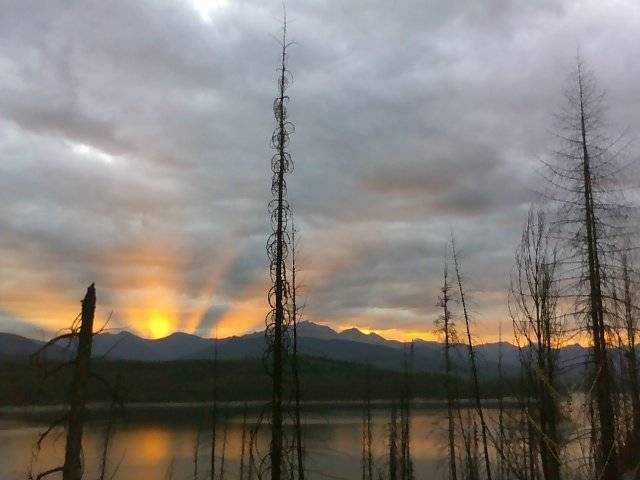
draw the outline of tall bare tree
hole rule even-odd
[[[362,480],[373,480],[373,440],[372,421],[371,388],[371,380],[370,365],[367,365],[365,375],[364,397],[365,397],[362,422],[362,456],[361,460],[362,476]]]
[[[414,361],[414,341],[409,344],[404,346],[403,359],[403,383],[400,404],[400,476],[401,480],[412,480],[414,476],[413,463],[411,452],[411,413],[412,389]]]
[[[213,402],[211,416],[212,414],[211,423],[211,435],[210,458],[210,480],[215,480],[216,476],[216,456],[217,436],[218,414],[218,340],[217,327],[214,343],[213,371],[212,392],[212,398]]]
[[[578,59],[574,76],[565,93],[565,106],[558,116],[558,137],[561,145],[556,154],[556,162],[547,162],[550,184],[557,192],[553,198],[559,202],[557,229],[559,237],[564,239],[569,254],[561,260],[568,279],[575,279],[576,311],[591,342],[591,356],[592,364],[589,390],[594,404],[594,418],[596,425],[592,428],[595,457],[594,477],[600,480],[613,480],[619,478],[618,450],[616,445],[617,429],[614,405],[614,384],[609,352],[612,319],[606,304],[612,299],[612,283],[615,277],[614,265],[620,249],[620,240],[628,233],[624,221],[628,211],[619,195],[620,185],[616,180],[621,171],[617,159],[622,146],[620,139],[613,139],[607,135],[603,116],[604,98],[596,83],[593,75],[585,70],[583,63]]]
[[[304,456],[304,448],[302,434],[301,411],[301,395],[298,350],[298,338],[297,329],[301,314],[302,309],[298,307],[297,296],[298,286],[296,276],[297,272],[296,259],[297,250],[296,237],[297,232],[292,218],[291,220],[291,322],[293,329],[292,371],[294,386],[294,421],[295,437],[296,459],[297,472],[299,480],[304,480],[305,475]]]
[[[270,272],[272,284],[268,294],[268,299],[271,310],[266,317],[266,333],[268,344],[268,353],[272,356],[271,368],[272,384],[270,466],[272,480],[282,480],[283,476],[283,379],[286,350],[284,339],[288,322],[288,310],[289,288],[286,278],[286,263],[289,241],[287,226],[290,214],[289,204],[286,198],[286,175],[292,171],[293,165],[290,154],[287,150],[290,137],[294,130],[293,125],[288,119],[286,106],[290,98],[286,93],[291,78],[287,66],[288,49],[291,45],[287,39],[287,25],[285,12],[281,42],[280,64],[278,71],[278,93],[272,106],[277,124],[271,138],[271,145],[275,152],[271,160],[272,179],[271,190],[273,198],[269,204],[272,232],[267,242],[267,251],[270,262]]]
[[[388,464],[389,480],[398,480],[398,472],[399,468],[398,461],[398,428],[397,407],[394,400],[391,407],[391,412],[389,424],[388,441]]]
[[[505,454],[506,446],[505,423],[504,392],[503,352],[502,323],[499,324],[498,357],[498,392],[497,396],[498,406],[498,432],[497,447],[498,457],[497,480],[505,480]]]
[[[462,275],[454,238],[452,236],[451,243],[451,248],[461,306],[462,307],[467,339],[467,347],[470,360],[472,377],[473,391],[476,411],[480,421],[485,469],[487,480],[492,480],[491,461],[488,446],[488,429],[481,401],[481,396],[478,373],[476,355],[471,333],[469,312],[465,295],[465,291],[463,285]]]
[[[637,352],[638,318],[637,274],[632,265],[629,252],[624,251],[621,258],[622,274],[623,328],[624,344],[621,349],[624,353],[626,378],[631,404],[631,419],[629,431],[626,441],[625,457],[637,457],[637,452],[640,447],[640,390]],[[627,462],[640,471],[640,458]]]
[[[447,398],[448,442],[449,476],[449,480],[457,480],[456,444],[455,433],[455,397],[452,380],[451,344],[457,342],[455,328],[449,304],[451,300],[451,287],[448,277],[448,255],[445,254],[443,274],[443,284],[440,295],[438,305],[442,308],[443,312],[436,324],[443,337],[444,343],[443,353],[444,359],[445,386]]]
[[[247,405],[245,401],[245,403],[243,411],[243,415],[241,441],[240,466],[239,473],[239,480],[245,480],[245,459],[246,455],[247,433],[248,422],[247,417]]]

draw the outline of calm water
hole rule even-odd
[[[134,415],[118,425],[113,437],[109,455],[109,471],[119,480],[166,479],[172,467],[174,480],[194,479],[194,453],[198,435],[200,440],[199,478],[203,480],[209,476],[209,454],[211,437],[207,424],[202,426],[204,413],[200,410],[162,409],[146,415]],[[358,409],[332,408],[306,414],[305,431],[310,479],[359,478],[361,451],[361,413]],[[0,480],[25,479],[32,457],[32,447],[39,434],[47,425],[46,420],[16,415],[1,415],[0,420]],[[436,409],[415,409],[412,421],[412,449],[417,479],[436,479],[446,478],[443,422],[444,412]],[[87,465],[85,479],[98,479],[98,465],[104,437],[105,421],[97,418],[89,421],[86,427],[84,448]],[[242,431],[242,413],[232,413],[227,420],[227,447],[225,464],[226,480],[238,479]],[[64,444],[63,432],[59,431],[43,448],[33,465],[34,473],[59,465],[63,456]],[[385,440],[388,419],[386,411],[376,410],[374,414],[374,447],[376,451],[377,467],[384,468]],[[265,449],[268,433],[265,426],[259,440]],[[249,419],[249,424],[256,424],[255,412]],[[219,443],[222,437],[224,426],[219,427]]]

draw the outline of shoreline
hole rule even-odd
[[[124,404],[124,409],[126,413],[139,412],[151,412],[161,410],[175,410],[179,411],[208,409],[213,407],[213,401],[195,401],[193,402],[133,402]],[[36,415],[62,412],[69,408],[64,403],[54,405],[10,405],[0,406],[0,416],[27,415]],[[334,409],[342,409],[349,410],[362,408],[365,400],[307,400],[301,402],[301,406],[311,410]],[[250,410],[259,410],[264,407],[268,406],[268,401],[256,400],[249,401],[217,401],[217,407],[229,410],[241,410],[246,407]],[[416,398],[411,401],[412,408],[423,409],[436,409],[447,408],[446,399],[434,399]],[[111,406],[111,402],[94,402],[87,404],[88,413],[97,413],[107,411]],[[395,400],[387,399],[371,399],[372,408],[379,409],[391,406]],[[505,408],[513,408],[519,406],[518,400],[512,397],[502,399]],[[498,408],[498,398],[482,399],[483,406],[487,408]],[[474,407],[474,400],[468,398],[455,400],[462,407]]]

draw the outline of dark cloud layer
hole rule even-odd
[[[281,3],[248,0],[70,1],[0,0],[0,259],[0,325],[4,331],[54,330],[67,324],[87,283],[97,281],[103,316],[113,309],[115,326],[134,328],[142,334],[159,334],[166,328],[212,333],[217,326],[226,334],[258,327],[265,312],[267,277],[264,244],[268,230],[269,151],[276,62]],[[617,2],[615,8],[601,2],[488,0],[483,2],[415,1],[289,1],[292,84],[290,114],[298,129],[290,145],[297,166],[288,188],[302,238],[301,254],[308,319],[346,326],[425,332],[433,322],[445,243],[452,229],[456,232],[479,314],[489,335],[505,313],[505,295],[512,254],[528,206],[542,187],[535,169],[552,145],[552,120],[578,47],[608,92],[611,122],[636,136],[640,125],[638,2]]]

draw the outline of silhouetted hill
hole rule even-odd
[[[216,340],[182,332],[177,332],[161,339],[146,339],[129,332],[103,333],[96,335],[93,348],[94,356],[108,359],[144,362],[154,362],[184,360],[208,360],[213,358],[216,342],[219,360],[236,360],[248,358],[261,358],[265,349],[265,340],[263,332],[258,332]],[[308,322],[301,322],[298,328],[299,336],[299,350],[302,355],[353,363],[368,364],[381,369],[400,370],[403,366],[406,343],[387,339],[374,333],[366,334],[354,328],[338,332],[327,326]],[[414,367],[417,372],[441,372],[443,368],[443,345],[439,342],[416,340],[414,344]],[[0,334],[0,358],[13,358],[26,357],[37,350],[43,342],[11,334]],[[477,345],[478,360],[481,373],[486,376],[497,376],[499,343]],[[587,350],[579,345],[570,345],[560,350],[560,361],[562,365],[579,365],[585,361]],[[519,368],[519,350],[514,345],[502,342],[502,363],[506,374],[515,373]],[[455,345],[453,349],[454,362],[458,367],[458,374],[464,374],[468,367],[468,355],[465,345]],[[49,354],[49,358],[53,359],[70,355],[59,344]]]
[[[31,339],[18,335],[7,333],[0,333],[0,359],[7,361],[19,361],[26,362],[30,356],[36,353],[46,343],[41,341]],[[69,357],[69,352],[56,344],[46,349],[42,356],[42,360],[63,360]]]
[[[182,332],[177,332],[161,339],[146,339],[127,332],[121,332],[117,334],[105,333],[97,335],[94,341],[93,351],[95,356],[105,356],[109,358],[138,361],[165,361],[174,360],[189,356],[195,351],[206,348],[213,340]]]

